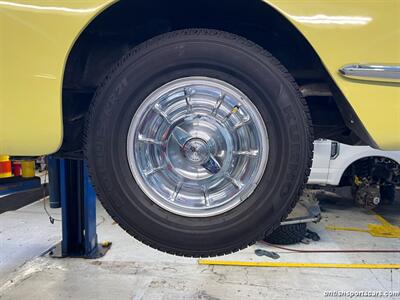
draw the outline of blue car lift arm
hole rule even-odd
[[[50,158],[51,171],[49,175],[50,189],[50,194],[53,198],[50,202],[57,203],[58,199],[53,199],[58,197],[61,204],[62,212],[62,241],[49,254],[54,257],[73,257],[96,258],[103,256],[112,244],[105,245],[105,246],[98,244],[96,229],[96,195],[92,187],[84,161],[75,159],[60,159]]]

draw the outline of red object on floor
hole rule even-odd
[[[21,164],[20,162],[13,162],[13,172],[14,176],[21,176],[22,169]]]
[[[11,169],[11,161],[1,161],[0,164],[0,178],[3,178],[12,176]]]

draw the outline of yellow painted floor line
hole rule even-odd
[[[400,264],[355,264],[333,263],[308,263],[286,262],[257,262],[235,261],[209,260],[203,259],[199,259],[197,264],[204,265],[210,265],[233,266],[256,267],[268,267],[301,268],[335,268],[358,269],[400,269]]]
[[[357,228],[351,227],[344,227],[328,226],[324,227],[328,230],[352,231],[360,232],[364,232],[368,233],[373,236],[377,237],[394,238],[400,238],[400,227],[396,226],[393,225],[381,216],[377,214],[376,213],[375,218],[382,224],[368,224],[368,229]]]
[[[363,232],[370,233],[370,231],[369,229],[365,229],[353,227],[347,227],[329,226],[325,226],[325,229],[333,231],[346,231]]]

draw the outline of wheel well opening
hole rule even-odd
[[[269,51],[288,69],[299,85],[322,84],[330,89],[334,84],[324,68],[317,54],[297,29],[276,10],[260,0],[239,0],[234,2],[227,0],[214,1],[206,0],[200,2],[172,0],[168,1],[155,0],[149,1],[135,1],[121,0],[96,17],[83,32],[74,45],[68,58],[65,70],[63,86],[63,104],[64,140],[60,152],[80,151],[82,147],[82,134],[85,116],[96,89],[113,65],[130,49],[146,40],[163,33],[184,28],[208,28],[222,30],[240,35],[258,44]],[[339,92],[334,98],[331,91],[327,95],[312,95],[306,98],[311,112],[316,138],[323,137],[354,144],[357,140],[346,126],[337,104],[337,97],[343,97]]]
[[[383,156],[370,156],[361,158],[351,163],[344,171],[339,185],[343,186],[346,185],[352,185],[354,181],[354,177],[357,176],[360,180],[367,179],[377,183],[388,182],[398,185],[400,185],[400,164],[393,159]]]

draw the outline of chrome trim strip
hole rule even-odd
[[[339,73],[348,78],[358,79],[365,80],[370,80],[390,82],[400,82],[400,65],[375,64],[350,64],[346,65],[339,69]]]

